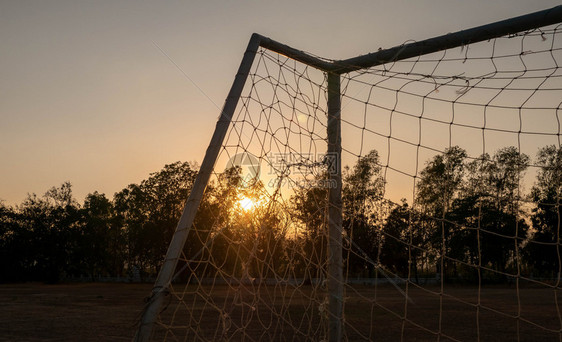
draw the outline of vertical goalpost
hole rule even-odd
[[[327,219],[327,273],[325,278],[328,299],[326,320],[328,326],[326,339],[333,342],[344,340],[345,319],[344,312],[345,281],[343,252],[345,241],[342,213],[342,126],[342,77],[349,73],[457,47],[463,46],[562,22],[562,6],[503,21],[392,48],[344,60],[333,61],[323,59],[253,33],[225,103],[195,182],[186,203],[149,299],[144,309],[135,337],[135,341],[149,341],[161,310],[166,304],[182,252],[216,163],[252,68],[259,48],[274,52],[324,73],[326,78],[327,114],[325,131],[327,135],[327,154],[331,163],[328,174],[331,185],[328,190]],[[371,257],[369,261],[375,268],[379,262],[371,261],[376,257]],[[260,287],[251,281],[249,287]]]
[[[329,313],[330,317],[329,334],[329,341],[333,342],[341,341],[342,335],[342,330],[343,298],[344,294],[343,283],[342,236],[343,232],[342,223],[342,178],[341,155],[341,110],[340,87],[340,78],[339,74],[333,73],[328,73],[327,77],[328,83],[328,155],[333,156],[332,161],[335,165],[330,174],[330,184],[336,184],[329,188],[328,221],[328,239],[329,243],[328,254],[328,273],[327,286],[329,297]]]
[[[253,35],[249,43],[222,111],[200,169],[167,252],[166,257],[153,289],[152,294],[143,314],[135,340],[140,341],[147,341],[150,337],[153,325],[166,295],[174,274],[177,263],[195,217],[197,210],[210,177],[218,154],[229,126],[231,119],[236,107],[259,45],[259,39],[258,35]]]

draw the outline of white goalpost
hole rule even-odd
[[[232,340],[267,341],[469,340],[562,339],[562,317],[558,301],[561,269],[560,215],[562,188],[562,69],[562,5],[548,10],[344,60],[323,59],[254,33],[251,38],[218,121],[205,156],[140,321],[134,341],[164,340],[201,341]]]

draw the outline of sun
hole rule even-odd
[[[249,211],[253,209],[256,205],[257,203],[253,200],[249,198],[245,197],[244,197],[238,201],[239,206],[245,211]]]

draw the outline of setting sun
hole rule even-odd
[[[245,197],[242,198],[242,199],[238,201],[239,206],[243,209],[243,210],[248,211],[252,210],[256,205],[256,202],[249,198]]]

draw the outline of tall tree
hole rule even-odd
[[[32,237],[28,230],[23,227],[20,222],[21,218],[14,208],[6,206],[0,202],[0,282],[15,281],[21,281],[30,280],[31,276],[31,271],[33,256],[33,250],[29,248],[33,241]]]
[[[431,254],[430,258],[436,262],[436,269],[447,275],[448,269],[454,269],[455,265],[446,257],[452,253],[451,246],[451,235],[456,233],[457,227],[447,223],[446,217],[451,208],[453,202],[460,192],[465,172],[465,160],[467,155],[465,150],[457,146],[453,146],[444,151],[444,153],[434,156],[420,173],[420,178],[417,184],[417,191],[414,209],[418,208],[421,215],[419,226],[425,230],[419,233],[427,237],[427,248]],[[440,270],[442,265],[444,269]]]
[[[449,147],[443,154],[438,154],[430,160],[420,174],[420,179],[417,185],[416,203],[420,206],[425,213],[436,218],[440,218],[448,211],[451,204],[460,189],[463,180],[465,168],[465,159],[467,155],[465,150],[457,146]]]
[[[191,164],[187,163],[176,162],[165,166],[162,170],[151,174],[149,178],[142,181],[140,185],[132,184],[115,195],[114,199],[117,216],[126,231],[128,268],[138,268],[142,274],[155,273],[160,265],[165,255],[167,248],[180,216],[189,191],[192,186],[197,173]]]
[[[551,145],[540,149],[537,155],[537,163],[540,167],[537,175],[536,182],[531,191],[531,198],[535,205],[531,218],[534,231],[533,237],[526,248],[529,254],[529,262],[539,275],[556,276],[562,270],[561,261],[562,249],[560,245],[561,241],[562,191],[562,147],[558,147]]]
[[[34,194],[28,196],[26,200],[17,208],[21,216],[21,228],[27,231],[32,240],[29,240],[31,252],[29,256],[30,268],[33,279],[56,282],[66,275],[73,274],[77,271],[72,262],[72,255],[76,249],[76,243],[80,225],[79,207],[72,195],[71,184],[66,182],[59,187],[54,187],[47,191],[43,197],[39,197]]]
[[[506,147],[498,150],[491,158],[487,153],[466,164],[467,175],[462,185],[459,193],[446,217],[449,222],[447,231],[451,232],[449,256],[475,266],[479,262],[483,265],[504,272],[521,264],[521,260],[518,256],[522,245],[527,237],[528,226],[525,221],[520,203],[522,196],[521,181],[529,162],[529,157],[521,153],[514,147]]]
[[[342,192],[343,208],[343,227],[349,242],[348,264],[352,273],[360,273],[366,271],[372,276],[374,270],[374,265],[365,263],[363,253],[367,254],[371,260],[376,259],[378,242],[380,233],[378,229],[382,226],[382,199],[385,183],[380,170],[378,151],[373,150],[364,156],[360,157],[352,168],[345,167],[344,172]]]
[[[83,223],[82,226],[81,237],[79,241],[79,255],[85,270],[90,277],[94,280],[96,276],[109,275],[121,275],[124,264],[124,260],[123,245],[124,241],[120,227],[115,224],[113,203],[103,194],[96,192],[86,195],[84,203],[81,209]]]
[[[297,258],[302,259],[296,261],[297,266],[297,273],[301,274],[305,279],[318,278],[324,277],[322,265],[325,265],[327,258],[327,253],[328,243],[327,234],[328,188],[329,185],[327,173],[317,173],[312,180],[295,183],[298,185],[294,190],[294,194],[291,199],[292,206],[291,210],[293,215],[296,219],[294,224],[298,225],[300,236],[296,238],[293,247],[296,251]]]
[[[383,229],[383,241],[379,257],[381,264],[394,273],[404,277],[408,274],[408,267],[411,267],[414,279],[418,280],[418,271],[420,259],[427,248],[426,244],[428,240],[427,231],[423,225],[423,221],[420,214],[410,208],[405,199],[402,199],[402,204],[394,207],[386,219]]]

